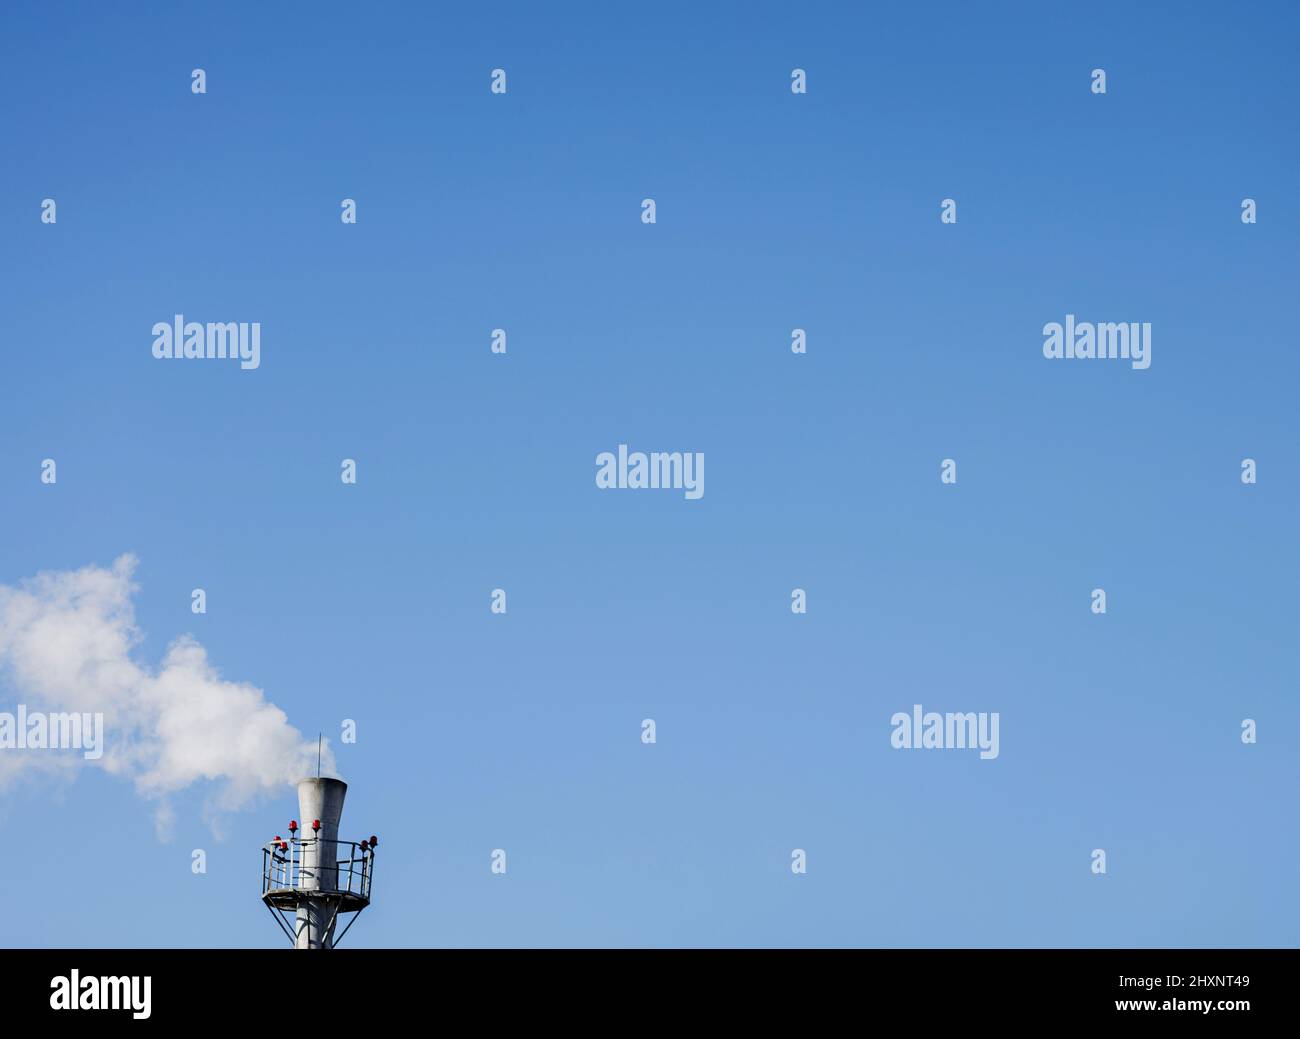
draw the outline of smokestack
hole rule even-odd
[[[313,777],[298,781],[299,819],[290,822],[288,840],[280,836],[263,847],[263,899],[296,949],[332,949],[355,920],[355,915],[340,934],[337,929],[340,914],[358,914],[369,904],[376,838],[363,839],[360,843],[339,840],[339,827],[348,784],[336,778]],[[290,931],[287,914],[291,909],[294,914]]]
[[[296,949],[332,948],[331,906],[326,894],[338,889],[337,848],[339,827],[347,786],[343,781],[331,778],[308,778],[298,782],[299,815],[304,829],[310,826],[313,839],[305,843],[302,850],[299,888],[305,892],[319,892],[321,897],[305,897],[297,910],[295,927]]]

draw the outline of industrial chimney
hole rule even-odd
[[[278,835],[263,847],[262,898],[295,949],[330,949],[336,945],[370,901],[377,838],[372,836],[357,843],[337,839],[347,785],[339,779],[315,777],[298,782],[299,818],[288,823],[289,838]],[[354,914],[341,933],[337,930],[340,915]]]

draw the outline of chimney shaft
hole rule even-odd
[[[302,852],[300,886],[305,891],[335,892],[338,888],[337,844],[340,822],[347,786],[342,780],[331,778],[307,778],[298,783],[301,834],[305,842]],[[296,947],[300,949],[323,949],[332,947],[334,922],[328,898],[313,898],[308,895],[299,906],[296,916]],[[319,819],[319,831],[312,831],[313,823]]]

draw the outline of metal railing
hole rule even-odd
[[[282,841],[269,841],[263,847],[262,896],[275,892],[296,892],[324,894],[348,894],[369,901],[374,867],[374,848],[356,842],[323,840],[315,837],[300,837],[296,835]]]

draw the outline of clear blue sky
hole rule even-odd
[[[348,796],[345,835],[382,835],[375,904],[347,937],[349,945],[1294,945],[1300,933],[1296,607],[1300,466],[1295,309],[1298,269],[1296,15],[1293,5],[1017,5],[611,4],[337,5],[7,5],[0,34],[4,382],[0,382],[0,585],[135,554],[140,664],[156,668],[172,638],[190,632],[226,678],[258,685],[303,733],[332,735]],[[291,788],[231,815],[219,841],[202,820],[203,782],[176,799],[171,841],[157,841],[151,805],[125,780],[87,767],[71,785],[28,783],[0,798],[3,945],[275,946],[282,938],[258,901],[259,846],[297,813]],[[261,321],[262,368],[153,359],[150,326],[178,312],[198,321]],[[1001,713],[1001,756],[892,750],[889,716],[912,706]],[[706,453],[706,496],[596,489],[594,456],[618,446]],[[1153,323],[1153,366],[1044,360],[1041,328],[1064,317]],[[357,745],[337,744],[342,718],[358,720]],[[958,485],[939,484],[942,458],[958,460]],[[1240,483],[1241,458],[1258,459],[1258,485]],[[791,588],[808,589],[808,615],[790,613]],[[493,587],[508,590],[508,615],[488,612]],[[790,353],[791,328],[808,330],[808,355]],[[508,850],[508,875],[488,871],[492,848]],[[1259,224],[1241,224],[1241,198],[1258,200]],[[939,223],[941,199],[958,200],[958,224]],[[358,201],[358,224],[340,224],[340,199]],[[488,92],[492,68],[507,69],[508,94]],[[357,486],[339,482],[342,458],[358,460]],[[1091,849],[1107,849],[1108,875],[1091,875]],[[494,327],[508,330],[508,354],[488,352]],[[58,460],[57,486],[39,482],[44,457]],[[191,849],[208,850],[208,874],[191,874]],[[808,874],[791,875],[792,848],[807,849]],[[210,612],[192,615],[189,590],[202,586]],[[792,68],[807,69],[808,94],[790,93]],[[658,224],[640,223],[642,198],[657,200]],[[657,719],[658,744],[639,742],[644,717]],[[1089,92],[1094,67],[1107,69],[1107,95]],[[57,225],[39,222],[44,197],[57,199]],[[1097,586],[1110,597],[1104,618],[1088,610]],[[1246,717],[1259,722],[1258,745],[1239,741]],[[194,67],[207,70],[208,94],[190,93]]]

